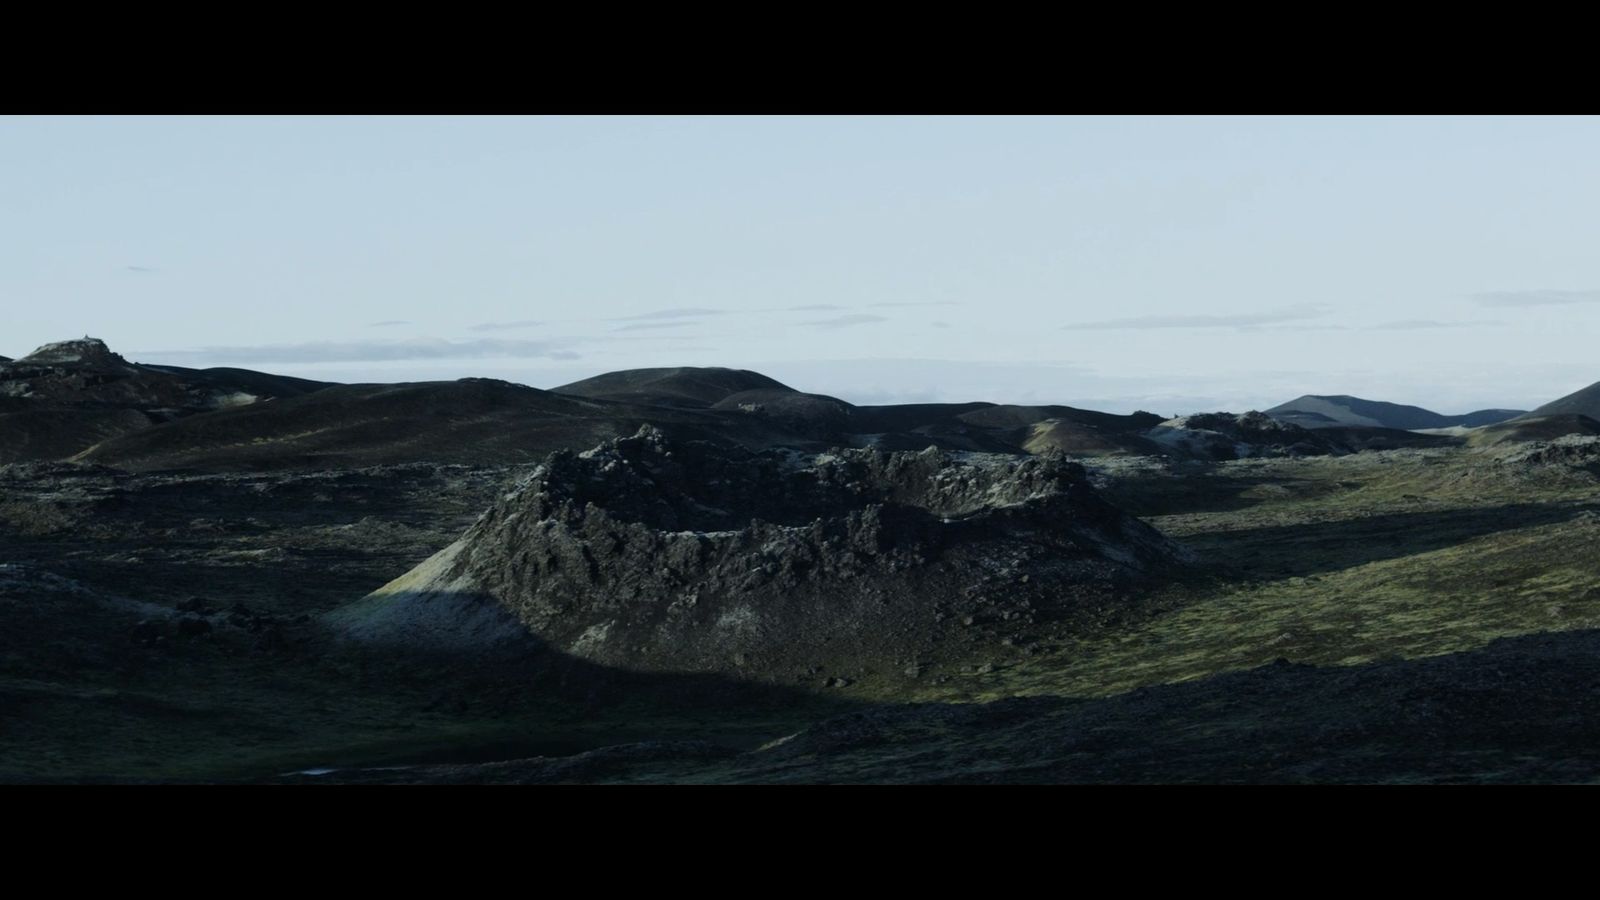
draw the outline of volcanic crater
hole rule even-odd
[[[457,542],[402,577],[333,616],[352,638],[454,651],[526,649],[526,643],[624,669],[720,672],[784,681],[820,678],[836,687],[871,674],[919,675],[926,669],[971,663],[973,655],[1002,646],[1022,652],[1055,624],[1114,612],[1121,597],[1187,561],[1186,550],[1097,496],[1082,467],[1057,454],[1028,458],[968,454],[841,449],[815,455],[784,451],[754,452],[707,442],[672,441],[647,425],[636,434],[581,453],[556,452],[488,510]]]

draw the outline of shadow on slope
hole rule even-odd
[[[430,765],[395,771],[348,771],[334,774],[340,782],[537,783],[624,781],[847,783],[1000,783],[1591,782],[1600,777],[1600,630],[1501,638],[1480,649],[1422,659],[1343,667],[1300,666],[1285,659],[1251,670],[1141,689],[1099,701],[1037,696],[976,704],[918,704],[864,708],[822,721],[759,748],[741,753],[702,743],[639,742],[560,758],[533,758],[482,765]]]
[[[1443,549],[1496,533],[1582,519],[1600,507],[1593,503],[1580,506],[1527,503],[1356,516],[1332,521],[1318,521],[1221,531],[1209,531],[1185,537],[1184,541],[1202,554],[1240,572],[1264,577],[1307,576]]]
[[[628,672],[561,653],[525,634],[496,653],[391,652],[362,647],[329,635],[314,623],[294,626],[213,608],[183,614],[115,600],[42,572],[23,582],[0,566],[0,606],[11,611],[9,637],[0,641],[0,711],[6,723],[6,748],[0,755],[0,782],[260,779],[309,768],[478,761],[532,753],[570,753],[644,739],[693,740],[722,753],[748,749],[820,716],[861,707],[848,699],[710,674]]]

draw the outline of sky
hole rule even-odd
[[[346,382],[496,377],[546,388],[615,369],[681,365],[753,368],[798,388],[861,403],[991,400],[1171,414],[1265,408],[1306,393],[1349,394],[1457,413],[1482,407],[1531,408],[1600,379],[1593,341],[1600,319],[1600,118],[1310,117],[0,117],[0,355],[17,357],[46,342],[93,334],[136,362],[237,366]]]

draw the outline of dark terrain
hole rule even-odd
[[[1330,428],[1344,426],[1362,426],[1402,430],[1423,429],[1441,429],[1459,426],[1472,428],[1497,423],[1525,414],[1524,410],[1493,409],[1479,410],[1459,415],[1444,415],[1419,407],[1365,399],[1344,395],[1307,395],[1265,410],[1266,414],[1279,420],[1309,428]]]
[[[529,655],[525,640],[620,669],[709,672],[775,682],[806,682],[826,671],[834,684],[902,670],[911,676],[971,661],[995,645],[1028,647],[1092,618],[1189,561],[1186,551],[1099,497],[1083,468],[1060,457],[961,459],[933,448],[920,453],[844,449],[813,457],[787,452],[759,454],[702,442],[672,442],[648,425],[636,435],[581,453],[554,453],[447,549],[363,601],[341,609],[332,621],[355,638],[388,646]]]
[[[1547,403],[1526,414],[1525,418],[1533,418],[1564,415],[1584,416],[1592,420],[1600,419],[1600,381],[1570,394]]]
[[[127,362],[97,342],[72,341],[0,366],[0,781],[592,782],[1590,782],[1600,773],[1600,647],[1600,435],[1588,413],[1547,411],[1454,434],[1420,434],[1389,419],[1311,427],[1275,413],[1117,416],[1069,407],[981,403],[859,407],[734,369],[669,369],[614,373],[548,391],[480,379],[397,385],[329,385],[240,370],[194,370]]]

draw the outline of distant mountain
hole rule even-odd
[[[1443,428],[1458,426],[1477,427],[1507,420],[1522,414],[1521,410],[1487,409],[1454,416],[1441,414],[1420,407],[1368,400],[1347,395],[1306,395],[1267,410],[1266,414],[1280,421],[1311,429],[1345,426],[1363,426],[1405,430]]]
[[[410,463],[501,465],[533,461],[554,450],[588,448],[652,425],[674,440],[697,439],[750,449],[851,447],[891,451],[945,450],[1036,455],[1059,451],[1079,457],[1146,455],[1213,460],[1245,456],[1347,452],[1460,442],[1404,430],[1499,421],[1512,411],[1486,411],[1460,416],[1343,396],[1305,397],[1262,414],[1224,414],[1173,421],[1144,411],[1121,415],[1060,405],[1021,405],[984,402],[858,406],[835,397],[802,392],[755,371],[712,367],[651,368],[608,373],[548,390],[480,377],[438,382],[338,385],[234,368],[201,369],[131,363],[94,338],[48,344],[20,360],[0,362],[0,463],[72,459],[131,470],[187,469],[218,471],[337,468]]]
[[[192,415],[279,397],[296,396],[327,387],[323,383],[236,369],[199,370],[141,365],[130,362],[96,338],[86,338],[46,344],[19,360],[0,359],[0,463],[60,459],[79,452],[101,441]]]
[[[612,372],[553,388],[553,392],[590,398],[652,405],[708,408],[737,393],[757,390],[795,392],[792,388],[757,372],[717,367],[637,368]]]
[[[1526,414],[1525,418],[1530,418],[1557,415],[1578,415],[1600,420],[1600,381],[1544,405]]]

